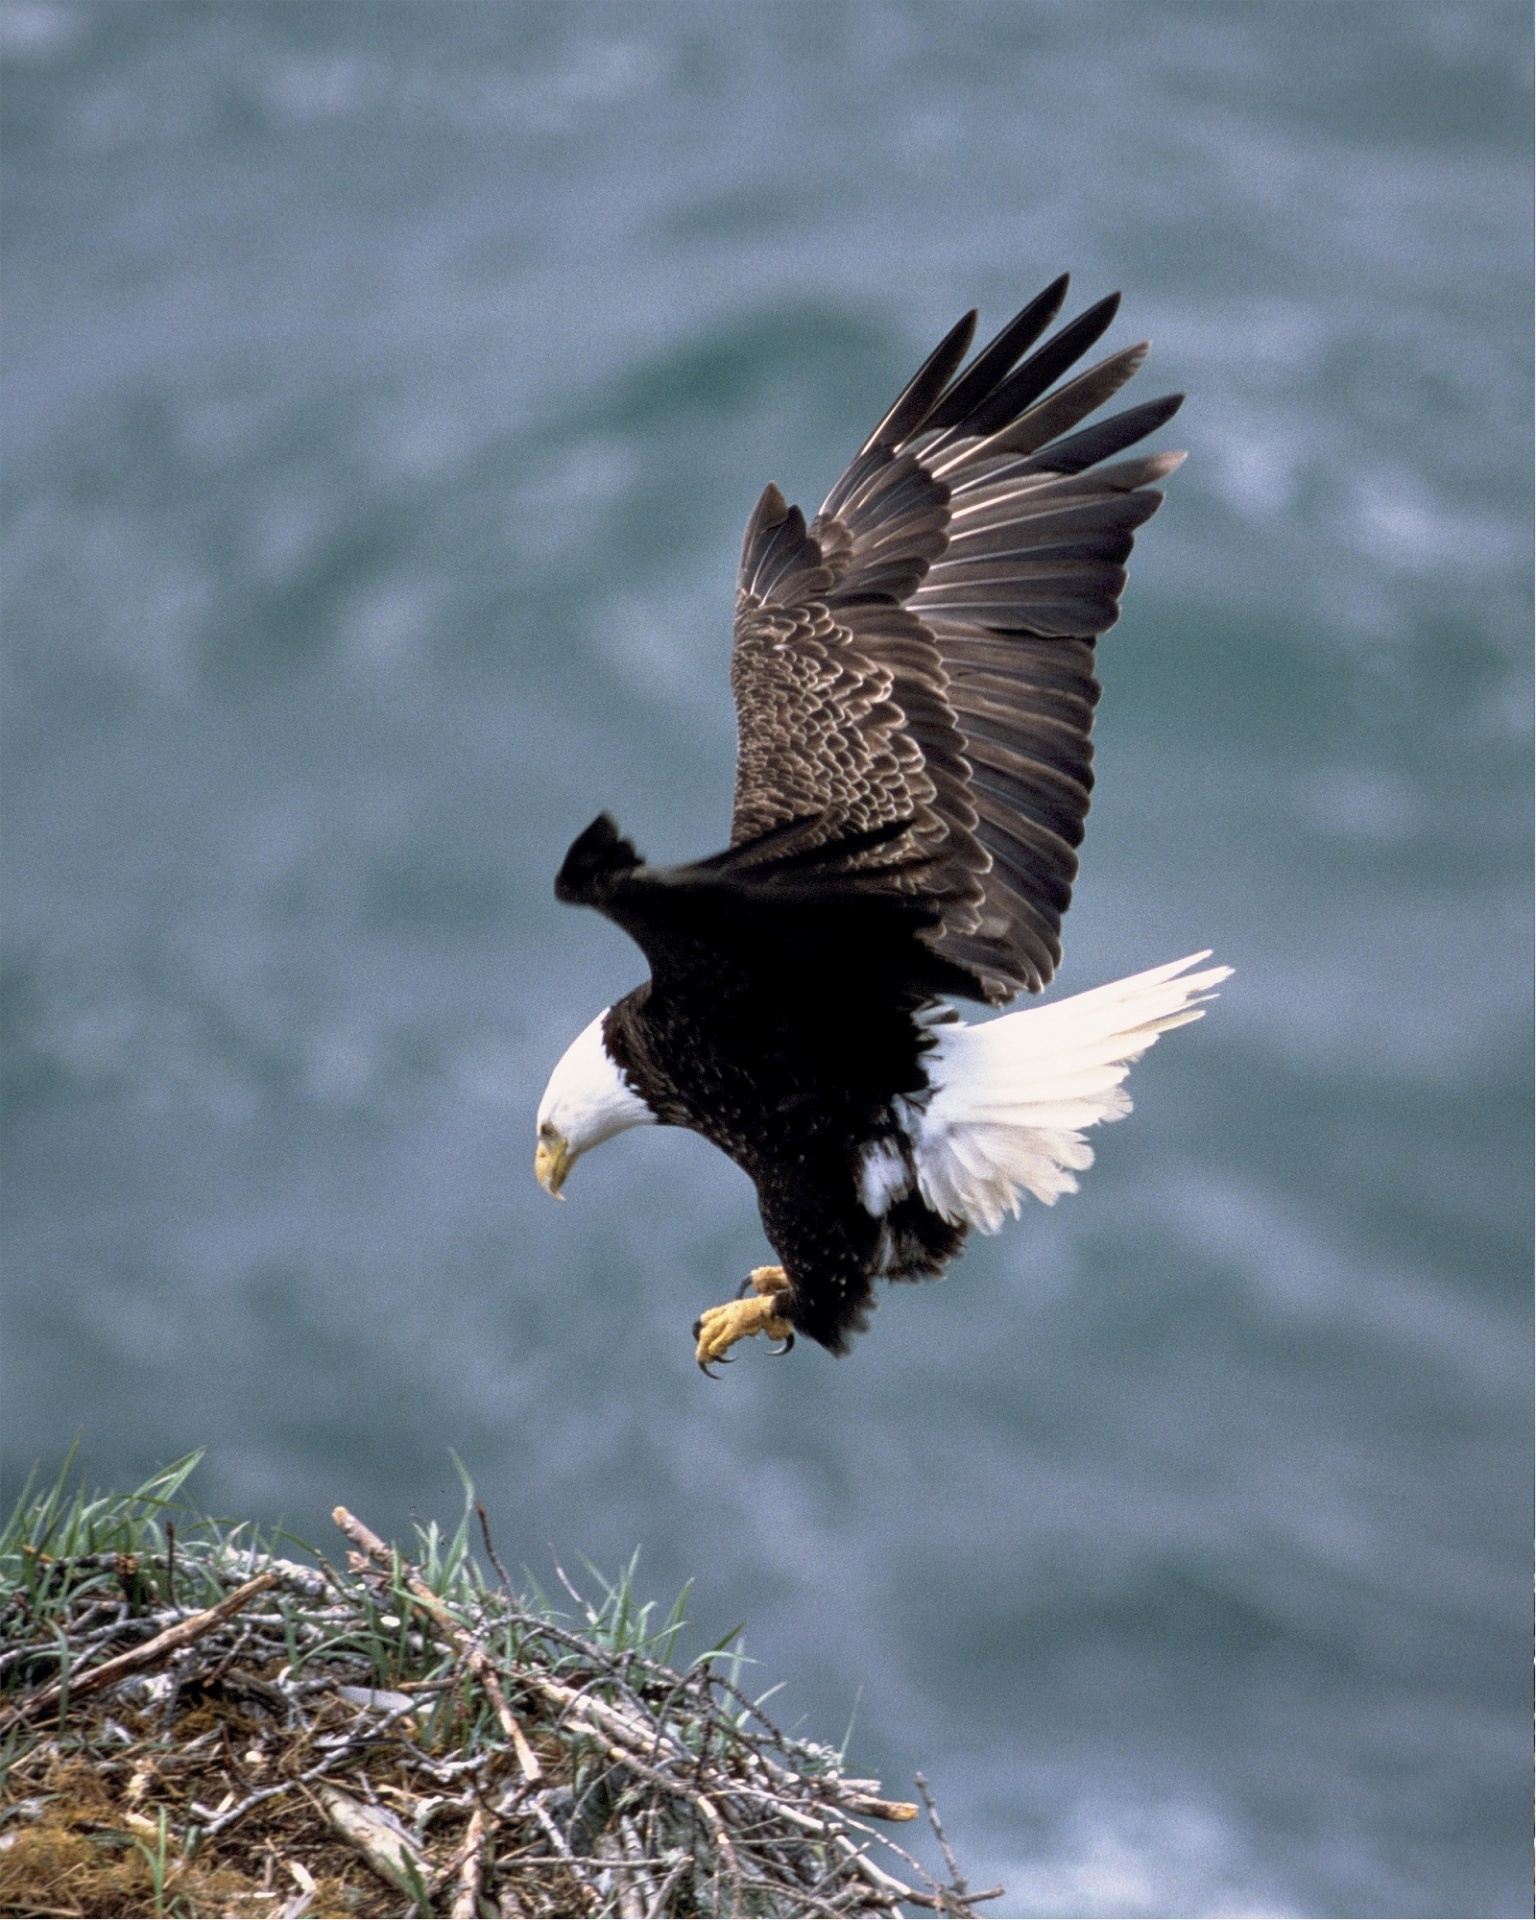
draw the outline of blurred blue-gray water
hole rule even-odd
[[[1527,1908],[1529,18],[1517,1],[657,0],[618,5],[8,0],[3,33],[6,691],[7,1475],[58,1462],[75,1432],[104,1483],[206,1443],[200,1499],[323,1540],[338,1499],[385,1532],[458,1512],[457,1448],[493,1513],[503,1556],[548,1579],[550,1551],[613,1568],[642,1542],[642,1585],[665,1598],[692,1575],[691,1618],[712,1639],[741,1620],[783,1717],[834,1740],[858,1706],[852,1757],[897,1789],[924,1766],[976,1880],[1006,1879],[1012,1914],[1497,1914]],[[632,1135],[582,1163],[560,1208],[532,1183],[533,1108],[560,1049],[642,966],[616,929],[553,903],[550,878],[571,835],[604,806],[657,858],[709,852],[726,833],[734,741],[725,665],[739,530],[766,480],[812,508],[908,372],[967,305],[994,326],[1065,266],[1077,305],[1121,285],[1128,302],[1108,344],[1155,341],[1132,397],[1192,396],[1160,443],[1192,450],[1135,557],[1123,621],[1103,645],[1099,780],[1061,990],[1210,946],[1239,970],[1208,1020],[1156,1049],[1080,1194],[975,1247],[942,1284],[892,1295],[850,1360],[747,1351],[718,1385],[694,1369],[688,1323],[765,1253],[746,1179],[689,1135]]]

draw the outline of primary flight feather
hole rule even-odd
[[[556,1195],[579,1154],[630,1126],[686,1125],[720,1146],[751,1176],[778,1264],[754,1270],[737,1301],[707,1311],[693,1329],[703,1367],[747,1334],[807,1335],[838,1354],[867,1322],[876,1282],[937,1276],[973,1228],[993,1233],[1027,1192],[1050,1205],[1093,1160],[1082,1130],[1127,1113],[1126,1072],[1162,1032],[1192,1020],[1228,968],[1193,971],[1203,953],[1053,1004],[968,1026],[947,1005],[956,996],[999,1006],[1053,978],[1090,797],[1095,638],[1114,623],[1135,530],[1155,512],[1178,452],[1115,458],[1169,420],[1183,396],[1168,396],[1081,426],[1142,364],[1142,343],[1062,380],[1112,323],[1119,296],[1099,302],[1038,347],[1066,297],[1062,275],[966,365],[974,312],[938,346],[869,437],[810,524],[770,485],[748,523],[739,575],[731,676],[738,717],[738,773],[729,848],[689,867],[650,868],[605,814],[573,843],[555,883],[559,899],[595,907],[630,933],[650,964],[650,980],[597,1016],[558,1063],[539,1108],[538,1177]]]

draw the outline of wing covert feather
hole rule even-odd
[[[1155,486],[1183,457],[1166,453],[1103,464],[1167,422],[1182,399],[1171,395],[1082,426],[1143,364],[1145,343],[1123,349],[1056,385],[1111,324],[1119,298],[1103,300],[1036,347],[1066,295],[1063,275],[964,367],[975,316],[967,316],[922,366],[809,523],[770,486],[749,521],[740,570],[731,678],[737,706],[739,750],[732,846],[799,819],[826,840],[906,821],[885,886],[938,902],[938,919],[921,936],[983,999],[999,1004],[1053,975],[1091,792],[1095,638],[1114,623],[1135,533],[1162,503]]]

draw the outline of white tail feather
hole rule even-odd
[[[1094,1155],[1079,1129],[1123,1117],[1132,1107],[1123,1083],[1131,1066],[1162,1033],[1203,1017],[1201,1004],[1232,971],[1224,966],[1193,974],[1184,971],[1210,955],[1206,951],[1072,997],[977,1025],[957,1023],[938,1028],[928,1072],[934,1091],[925,1109],[911,1117],[918,1186],[927,1205],[957,1224],[967,1222],[987,1233],[997,1232],[1007,1214],[1017,1215],[1025,1190],[1046,1204],[1077,1188],[1076,1174],[1091,1166]]]

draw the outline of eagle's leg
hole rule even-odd
[[[754,1269],[742,1291],[750,1287],[751,1295],[705,1311],[694,1325],[693,1332],[697,1342],[696,1357],[701,1369],[707,1372],[713,1362],[724,1359],[727,1349],[743,1338],[762,1333],[792,1345],[794,1328],[781,1310],[788,1305],[790,1283],[782,1266],[768,1266]]]

